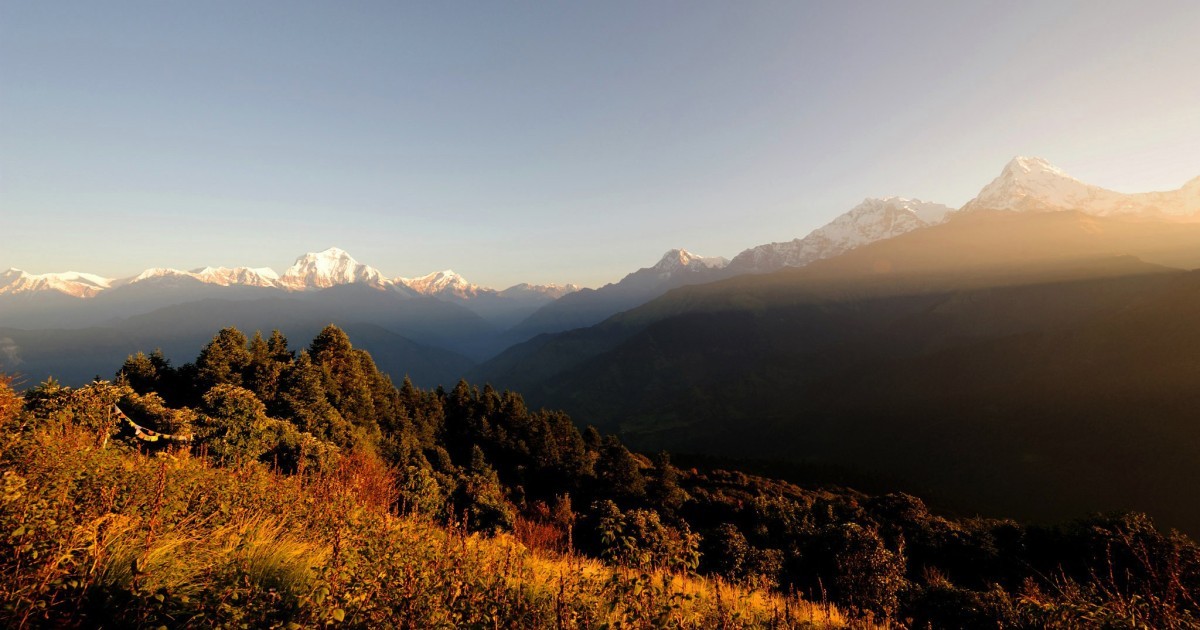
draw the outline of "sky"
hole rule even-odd
[[[268,266],[281,271],[302,253],[338,246],[390,276],[415,276],[450,267],[478,284],[501,288],[520,282],[601,285],[654,262],[671,247],[729,257],[758,244],[796,239],[869,197],[896,195],[961,206],[1017,155],[1041,156],[1083,181],[1126,192],[1175,189],[1200,172],[1200,2],[897,2],[393,2],[0,2],[0,268],[17,267],[36,273],[72,270],[123,278],[149,267]]]

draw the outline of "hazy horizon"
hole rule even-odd
[[[263,4],[52,6],[0,2],[0,218],[6,237],[0,268],[17,267],[36,273],[71,270],[123,277],[150,267],[268,266],[280,271],[303,253],[336,246],[391,276],[418,276],[450,267],[477,284],[502,288],[520,282],[601,285],[657,260],[669,248],[728,258],[749,246],[800,237],[868,197],[901,195],[960,207],[1017,155],[1041,156],[1085,182],[1124,192],[1174,189],[1200,173],[1200,87],[1196,80],[1198,4],[1046,2],[1017,8],[1005,3],[875,3],[505,6]]]

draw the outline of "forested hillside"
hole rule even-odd
[[[980,212],[873,244],[803,268],[680,289],[591,328],[532,339],[485,364],[473,377],[520,390],[534,403],[563,409],[621,437],[634,448],[781,461],[849,472],[848,479],[871,478],[879,488],[913,493],[965,513],[1054,522],[1089,511],[1138,510],[1194,535],[1199,533],[1200,427],[1195,421],[1200,379],[1195,368],[1200,336],[1194,324],[1200,274],[1162,264],[1196,265],[1196,226],[1086,216],[1072,212],[1024,215]]]
[[[932,514],[912,495],[871,496],[840,488],[805,488],[733,471],[678,469],[666,453],[645,457],[593,429],[581,430],[562,412],[528,409],[519,394],[460,383],[451,390],[395,386],[341,330],[330,326],[297,353],[280,333],[248,339],[235,329],[221,330],[192,363],[174,367],[157,354],[131,356],[112,380],[69,389],[49,380],[16,396],[6,385],[1,391],[3,491],[0,504],[2,611],[8,625],[164,625],[172,627],[338,623],[359,627],[436,624],[519,627],[677,626],[786,627],[891,621],[913,627],[1030,627],[1144,620],[1162,628],[1195,624],[1200,580],[1200,547],[1182,535],[1160,531],[1142,514],[1113,514],[1053,527],[1032,527],[1011,520],[949,519]]]

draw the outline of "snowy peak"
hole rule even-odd
[[[559,284],[536,285],[528,283],[521,283],[500,291],[498,295],[507,298],[517,298],[540,297],[550,300],[554,300],[581,289],[578,285],[571,283],[561,285]]]
[[[963,206],[963,211],[986,210],[999,210],[1031,212],[1067,211],[1072,210],[1099,216],[1130,215],[1153,217],[1195,217],[1200,209],[1200,178],[1193,179],[1179,189],[1172,191],[1125,194],[1081,182],[1041,158],[1016,157],[1007,164],[999,176],[981,190],[978,196]]]
[[[671,273],[683,269],[720,269],[725,267],[729,261],[722,257],[702,257],[682,249],[671,249],[652,268],[653,270],[666,273]]]
[[[205,267],[191,271],[190,275],[203,282],[223,286],[230,286],[235,285],[261,287],[274,287],[280,278],[272,268],[258,268],[238,267],[234,268],[216,267]]]
[[[90,298],[111,286],[113,280],[96,275],[71,271],[58,273],[32,274],[15,268],[11,268],[0,275],[0,294],[16,294],[52,291],[79,298]]]
[[[509,300],[531,300],[540,302],[553,300],[567,294],[579,290],[579,286],[572,284],[560,285],[556,284],[540,285],[525,283],[518,284],[501,291],[476,285],[454,271],[447,269],[415,278],[397,278],[392,281],[396,284],[403,286],[423,295],[469,300],[483,296],[491,296]]]
[[[1074,180],[1066,172],[1047,161],[1038,157],[1016,156],[1003,168],[1002,175],[1013,177],[1048,176],[1065,178]]]
[[[396,278],[393,282],[405,286],[422,295],[440,295],[464,298],[472,297],[483,291],[489,291],[471,283],[462,276],[450,269],[435,272],[416,278]]]
[[[148,269],[133,277],[116,282],[113,286],[151,282],[163,282],[194,281],[222,286],[234,286],[275,287],[279,277],[272,269],[240,267],[233,268],[217,267],[205,267],[189,271],[167,268],[154,268]]]
[[[904,222],[914,218],[926,225],[942,223],[955,210],[942,204],[894,196],[883,198],[868,198],[847,212],[817,230],[829,236],[840,227],[853,226],[854,231],[865,238],[876,240],[874,232],[881,230],[888,232],[888,223]]]
[[[944,221],[954,212],[952,208],[940,204],[899,197],[869,198],[806,236],[789,242],[772,243],[745,250],[733,259],[729,268],[739,273],[764,273],[787,267],[800,267],[815,261],[831,257],[864,245],[889,238]]]
[[[169,268],[149,268],[135,276],[118,281],[118,284],[132,284],[142,282],[168,278],[177,278],[190,277],[189,273],[185,271]]]
[[[1116,194],[1083,183],[1041,158],[1015,157],[1004,168],[999,176],[981,190],[977,197],[963,207],[967,211],[979,209],[1000,210],[1045,211],[1076,209],[1080,204],[1102,198],[1109,194]]]
[[[389,283],[379,271],[355,260],[345,251],[335,247],[319,252],[306,254],[297,259],[293,265],[278,279],[279,286],[292,291],[319,289],[346,284],[364,284],[378,288],[385,288]]]

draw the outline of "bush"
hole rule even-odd
[[[664,569],[674,571],[695,571],[699,565],[699,549],[700,537],[689,530],[685,524],[677,529],[663,524],[657,512],[643,509],[633,509],[623,514],[612,501],[605,501],[592,508],[603,556],[620,564],[641,569]]]

